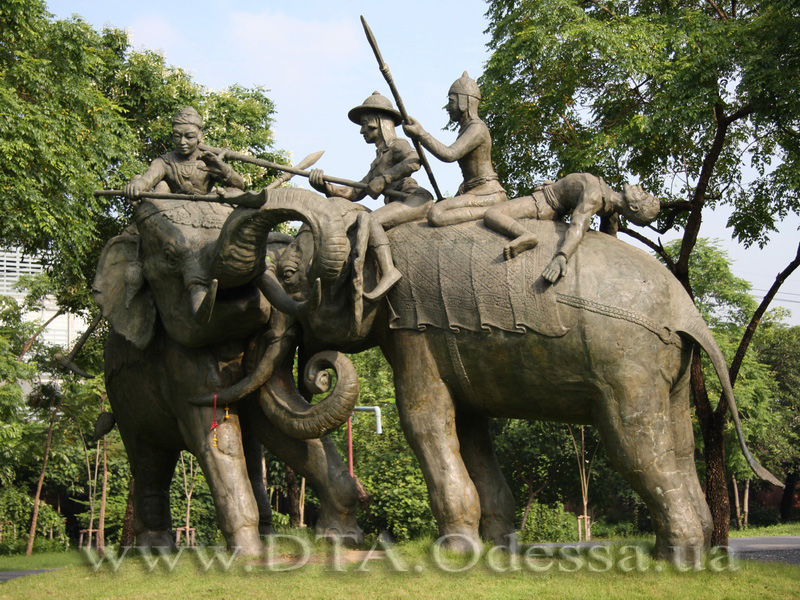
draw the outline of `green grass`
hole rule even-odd
[[[711,599],[793,598],[800,587],[800,566],[742,561],[732,563],[728,557],[718,556],[707,561],[699,571],[682,572],[634,551],[629,541],[613,545],[606,555],[570,552],[563,559],[511,557],[491,548],[478,558],[475,565],[461,572],[450,572],[436,567],[429,540],[419,540],[394,547],[398,572],[387,558],[365,562],[362,555],[353,563],[335,565],[333,551],[320,543],[310,543],[311,557],[306,565],[293,571],[277,572],[263,561],[237,559],[227,571],[217,566],[206,569],[192,552],[183,553],[172,571],[161,563],[152,568],[142,557],[125,558],[116,572],[104,565],[95,572],[89,564],[67,566],[57,571],[10,581],[0,586],[0,600],[37,598],[124,599],[184,598],[221,600],[231,598],[276,598],[288,596],[305,599],[392,600],[467,598],[474,600],[558,599],[607,600],[630,598],[674,599],[678,598]],[[282,541],[274,554],[291,564],[297,554],[297,545]],[[466,565],[464,557],[445,553],[437,559],[452,571]]]
[[[77,551],[69,551],[65,552],[46,552],[33,554],[30,558],[23,555],[0,556],[0,571],[23,570],[43,569],[77,565],[82,565],[86,562],[83,556]]]
[[[796,522],[763,527],[752,527],[740,531],[732,527],[729,534],[730,537],[760,537],[783,536],[800,536],[800,522]]]

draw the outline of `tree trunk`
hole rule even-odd
[[[734,499],[735,515],[738,531],[743,529],[742,523],[738,485],[737,481],[735,476],[731,476],[733,488],[734,495]]]
[[[127,505],[125,513],[123,518],[123,522],[120,540],[120,547],[133,547],[135,540],[133,524],[134,520],[134,507],[133,503],[135,484],[135,480],[132,473],[129,480]]]
[[[301,521],[299,504],[300,494],[296,474],[290,467],[286,466],[285,470],[287,485],[287,496],[290,522],[293,527],[299,527]]]
[[[35,492],[32,519],[26,551],[26,556],[31,556],[34,544],[41,498],[41,493],[46,472],[52,440],[53,433],[56,420],[57,411],[54,409],[55,403],[55,396],[50,400],[50,420],[44,455],[43,463]]]
[[[99,512],[97,532],[97,549],[101,556],[105,556],[105,521],[107,498],[108,475],[107,452],[107,438],[103,437],[102,441],[103,447],[103,476]]]
[[[744,508],[743,513],[743,523],[745,529],[749,526],[749,506],[750,486],[751,480],[747,479],[745,488],[743,504]]]
[[[785,523],[790,521],[793,515],[793,509],[795,489],[797,484],[800,479],[800,472],[796,471],[792,471],[787,475],[781,500],[780,509],[781,522]]]

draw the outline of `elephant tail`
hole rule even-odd
[[[751,454],[747,446],[745,436],[742,428],[726,361],[722,352],[707,325],[692,303],[691,309],[687,308],[681,311],[683,318],[679,326],[675,328],[678,333],[682,333],[690,338],[705,351],[711,361],[722,387],[724,397],[730,409],[732,419],[742,452],[748,464],[755,474],[762,479],[782,488],[784,484],[758,462]]]

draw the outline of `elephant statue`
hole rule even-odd
[[[376,278],[374,261],[366,260],[362,216],[340,202],[320,199],[316,204],[317,219],[335,240],[347,233],[352,253],[333,282],[323,286],[320,306],[300,316],[306,352],[333,349],[354,352],[378,345],[393,368],[398,410],[404,432],[421,465],[440,534],[452,549],[473,549],[482,538],[509,547],[515,538],[514,501],[492,448],[487,417],[520,418],[595,425],[613,464],[648,505],[656,533],[656,557],[669,560],[698,558],[709,546],[713,522],[695,470],[693,434],[689,403],[689,368],[695,343],[707,352],[721,381],[746,458],[760,476],[775,481],[747,452],[723,355],[683,287],[655,258],[609,235],[588,231],[570,265],[570,272],[553,286],[540,275],[556,252],[567,228],[563,223],[528,220],[526,226],[540,239],[537,248],[506,262],[502,254],[507,240],[477,221],[445,227],[432,227],[419,220],[388,231],[395,264],[405,276],[382,302],[364,302],[363,289],[370,289]],[[323,253],[311,228],[303,228],[279,259],[276,273],[290,301],[306,301],[314,295],[313,280]]]
[[[337,385],[323,401],[311,407],[298,392],[291,374],[297,340],[296,316],[311,306],[274,296],[273,290],[282,290],[267,262],[274,263],[292,237],[270,232],[276,223],[287,218],[311,220],[294,207],[295,199],[311,193],[302,190],[284,189],[269,191],[270,212],[206,202],[147,200],[136,205],[133,225],[107,243],[99,262],[92,292],[111,328],[105,352],[105,380],[109,399],[134,475],[134,527],[138,546],[174,546],[169,507],[169,487],[180,451],[187,450],[197,457],[213,495],[218,522],[228,545],[244,555],[258,555],[262,549],[260,535],[271,533],[271,514],[263,476],[261,444],[309,480],[322,502],[316,532],[325,535],[340,535],[358,541],[364,538],[354,519],[360,492],[329,438],[320,438],[347,419],[358,397],[357,375],[348,359],[334,352],[321,353],[308,363],[305,387],[319,393],[329,390],[331,368],[337,376]],[[188,401],[199,396],[215,396],[224,389],[215,407],[198,406]],[[339,250],[326,258],[337,274],[345,255]],[[319,270],[320,283],[330,283],[330,268]],[[331,245],[330,237],[320,232],[321,243]]]

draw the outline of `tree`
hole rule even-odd
[[[129,222],[130,208],[122,198],[94,198],[93,189],[118,187],[145,168],[152,159],[171,148],[171,118],[180,107],[194,105],[206,119],[206,142],[250,153],[277,162],[286,161],[282,153],[273,149],[272,122],[274,107],[263,88],[234,85],[222,91],[209,91],[183,70],[169,65],[158,53],[133,51],[125,31],[111,28],[98,32],[78,17],[55,21],[42,0],[11,0],[0,5],[0,189],[0,247],[19,246],[45,263],[45,275],[26,282],[31,291],[30,304],[52,294],[63,312],[95,312],[90,292],[97,260],[106,240],[120,232]],[[41,452],[49,428],[47,419],[25,407],[19,382],[43,375],[64,377],[53,355],[57,348],[44,348],[37,341],[26,354],[27,364],[16,360],[34,331],[21,321],[21,309],[5,298],[0,301],[0,482],[34,490],[42,473],[42,498],[66,498],[68,525],[78,528],[80,503],[86,498],[85,476],[79,468],[83,449],[79,434],[88,432],[96,416],[101,389],[85,389],[67,377],[61,387],[62,400],[51,436],[46,473]],[[127,473],[118,436],[112,436],[99,452],[108,458],[108,496],[107,531],[114,536],[124,513]],[[90,338],[76,362],[91,374],[102,371],[102,350],[107,330],[103,325]],[[264,187],[276,174],[250,165],[236,165],[252,188]],[[209,541],[217,531],[209,527]]]
[[[539,179],[585,170],[604,177],[613,187],[634,175],[662,200],[662,215],[655,230],[662,233],[674,227],[683,231],[679,252],[670,258],[659,243],[624,226],[620,229],[658,252],[690,295],[694,295],[688,268],[706,212],[722,202],[733,206],[733,235],[745,244],[765,244],[782,215],[800,210],[800,106],[796,101],[796,82],[800,75],[800,42],[794,33],[800,25],[800,8],[785,0],[717,2],[698,0],[655,3],[638,0],[585,1],[581,0],[489,0],[489,12],[492,56],[480,81],[486,102],[483,110],[494,139],[494,159],[511,193],[526,194]],[[725,403],[711,406],[697,357],[692,364],[692,391],[705,442],[707,494],[715,525],[712,543],[723,544],[727,541],[728,512],[724,465]],[[738,366],[774,291],[746,327],[730,373],[735,381]],[[758,175],[748,182],[747,168]],[[778,288],[786,270],[775,280]]]

